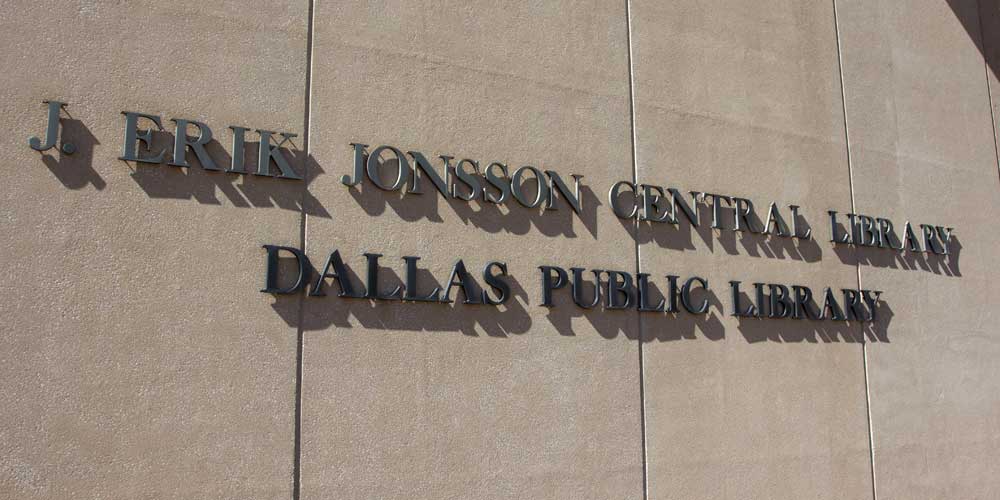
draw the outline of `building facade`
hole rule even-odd
[[[5,274],[0,313],[0,496],[7,498],[582,499],[1000,499],[1000,320],[998,110],[1000,79],[1000,6],[989,0],[678,1],[411,2],[10,1],[0,15],[3,190],[0,248]]]

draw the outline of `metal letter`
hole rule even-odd
[[[728,206],[724,208],[731,208],[732,204],[732,201],[730,197],[724,195],[705,193],[705,198],[712,197],[712,222],[711,227],[715,229],[722,229],[720,213],[720,209],[723,208],[720,203],[720,200],[725,201]]]
[[[45,144],[42,144],[40,139],[34,136],[29,138],[29,146],[36,151],[43,152],[48,150],[55,146],[58,137],[61,109],[67,105],[59,101],[42,101],[48,105],[47,123]],[[61,149],[64,154],[72,154],[76,149],[75,145],[64,141],[63,145]]]
[[[441,177],[422,153],[415,151],[406,152],[413,158],[414,162],[413,174],[410,180],[410,185],[407,190],[408,193],[422,194],[423,192],[420,187],[421,171],[429,178],[438,192],[446,198],[450,197],[453,193],[450,187],[453,170],[450,165],[450,161],[453,157],[442,155],[440,157],[444,162],[444,178]]]
[[[901,250],[903,247],[901,243],[899,247],[896,247],[894,240],[895,236],[893,223],[890,220],[882,218],[875,218],[881,248],[891,248],[897,250]]]
[[[789,295],[789,291],[786,286],[779,284],[768,284],[770,303],[768,318],[787,318],[791,314],[793,305]]]
[[[573,211],[580,215],[582,209],[580,197],[580,179],[584,176],[571,173],[571,177],[575,180],[573,193],[570,193],[567,186],[561,178],[558,173],[546,169],[545,173],[548,177],[548,200],[546,209],[556,209],[555,200],[557,190],[561,195],[570,205]]]
[[[773,234],[771,228],[773,222],[777,231],[776,235],[779,236],[786,237],[790,236],[787,225],[780,214],[776,203],[772,202],[769,207],[766,221],[765,221],[763,233],[769,234]]]
[[[673,275],[666,275],[668,282],[667,286],[668,290],[666,294],[667,303],[665,308],[665,312],[674,313],[678,312],[678,298],[680,294],[677,283],[679,276]]]
[[[849,244],[850,242],[849,233],[846,232],[842,235],[838,235],[837,226],[837,212],[830,210],[828,213],[830,218],[831,238],[831,243]]]
[[[369,155],[367,163],[367,174],[370,181],[378,188],[387,191],[394,191],[402,189],[406,184],[410,175],[410,167],[408,161],[401,151],[396,148],[391,146],[384,145],[376,148]],[[386,150],[390,150],[396,157],[398,170],[395,182],[391,185],[387,186],[382,181],[379,170],[381,153]]]
[[[734,218],[734,228],[737,232],[746,230],[752,233],[761,233],[762,231],[754,228],[754,223],[752,215],[754,214],[754,206],[751,200],[734,196],[733,201],[735,203]]]
[[[364,295],[355,292],[348,273],[347,268],[342,260],[338,250],[332,252],[308,295],[313,296],[325,296],[326,294],[323,290],[326,278],[332,278],[337,281],[339,289],[338,296],[352,298],[363,298]],[[334,272],[330,272],[332,267]]]
[[[756,317],[761,317],[764,315],[766,306],[764,290],[765,283],[754,283],[757,310],[758,308]]]
[[[478,177],[480,172],[478,161],[463,159],[456,165],[454,170],[457,178],[470,189],[467,195],[460,194],[456,183],[452,185],[452,197],[466,201],[470,201],[477,198],[481,195],[483,189],[479,182]],[[467,173],[463,167],[464,163],[472,165],[474,173]]]
[[[920,226],[922,231],[926,253],[942,254],[943,250],[939,249],[940,245],[939,240],[938,242],[935,226],[921,224]]]
[[[830,311],[830,320],[841,321],[846,319],[833,293],[831,288],[826,288],[824,294],[825,298],[822,311],[818,319],[827,319],[827,311]]]
[[[457,286],[461,289],[465,299],[462,303],[467,304],[481,304],[481,296],[473,292],[472,283],[472,279],[467,271],[463,261],[459,260],[455,265],[443,298],[440,302],[451,303],[450,294],[453,287]]]
[[[542,172],[532,166],[523,166],[515,171],[511,180],[511,188],[514,198],[522,205],[528,208],[535,208],[548,198],[548,185],[545,181]],[[529,201],[527,196],[524,191],[522,184],[523,172],[527,170],[531,171],[536,179],[537,189],[536,196],[533,201]]]
[[[379,268],[378,259],[382,256],[381,254],[365,253],[364,255],[367,260],[367,277],[366,284],[367,288],[365,298],[376,300],[397,300],[401,299],[402,286],[398,285],[390,294],[386,295],[381,294],[378,289],[378,280]]]
[[[860,245],[863,241],[860,234],[860,225],[856,223],[856,214],[848,213],[848,221],[850,226],[851,241],[855,246]]]
[[[206,170],[218,171],[222,170],[214,163],[204,146],[212,141],[213,135],[210,128],[206,125],[198,121],[181,119],[172,119],[171,121],[175,122],[175,140],[173,158],[168,164],[173,166],[188,167],[190,166],[186,158],[186,150],[189,145],[195,153],[202,167]],[[187,135],[187,129],[188,125],[194,125],[199,131],[197,138],[192,142]]]
[[[635,185],[629,181],[617,181],[611,188],[609,192],[609,203],[614,213],[617,217],[625,219],[634,218],[638,211],[635,192]],[[633,201],[631,210],[624,213],[618,205],[617,201],[619,197],[619,193],[622,186],[628,186],[632,192]]]
[[[233,140],[231,165],[225,172],[234,173],[246,174],[245,163],[245,135],[250,129],[244,127],[234,126],[229,127],[233,132]]]
[[[441,288],[436,286],[429,295],[422,297],[417,295],[418,283],[417,272],[417,261],[421,258],[413,256],[404,256],[403,259],[406,263],[406,273],[404,293],[401,299],[405,301],[424,302],[438,302]]]
[[[796,205],[788,205],[792,213],[792,217],[793,237],[800,239],[809,239],[811,235],[811,228],[807,228],[803,234],[799,230],[798,218],[800,217],[798,211],[800,207]]]
[[[510,192],[510,183],[506,180],[508,176],[508,169],[505,164],[497,162],[493,162],[485,169],[485,176],[488,183],[497,189],[498,195],[489,192],[484,189],[483,192],[485,200],[489,202],[499,204],[505,201]],[[493,171],[494,166],[500,167],[502,176],[497,176]]]
[[[753,303],[749,304],[747,308],[745,309],[741,307],[740,287],[741,281],[730,281],[732,295],[733,311],[732,315],[738,317],[758,317],[757,310]]]
[[[703,314],[707,312],[709,308],[709,302],[707,298],[703,299],[701,303],[698,307],[694,307],[691,301],[691,287],[696,282],[700,284],[703,289],[708,290],[708,283],[705,279],[695,276],[687,280],[681,289],[681,303],[688,312],[694,314]]]
[[[307,270],[311,267],[309,260],[303,252],[296,248],[282,246],[268,245],[262,245],[267,252],[267,267],[265,288],[260,292],[279,295],[296,293],[302,289],[306,281]],[[296,259],[298,266],[298,275],[294,284],[287,288],[278,288],[279,256],[279,251],[285,251],[291,253]]]
[[[945,254],[945,255],[949,253],[950,242],[952,237],[953,228],[948,228],[940,226],[936,226],[936,230],[939,240],[941,244],[942,250],[941,254]]]
[[[584,300],[583,281],[582,274],[585,269],[574,267],[569,269],[573,274],[571,289],[574,302],[581,308],[590,309],[594,307],[599,303],[601,296],[601,276],[602,270],[594,270],[592,271],[595,276],[594,297],[590,303]]]
[[[861,303],[859,291],[851,289],[842,289],[845,301],[845,309],[847,320],[850,321],[854,319],[861,321],[867,321],[867,317]]]
[[[493,299],[484,288],[482,294],[483,302],[490,305],[499,305],[504,303],[510,298],[511,292],[509,284],[501,277],[507,275],[507,264],[495,261],[487,264],[483,271],[483,277],[485,282],[497,292],[497,298]],[[491,269],[495,267],[500,270],[500,274],[493,274]]]
[[[665,307],[666,299],[662,298],[656,306],[649,304],[649,297],[650,293],[648,280],[650,275],[646,273],[637,273],[638,307],[638,311],[643,312],[663,312]]]
[[[881,242],[877,240],[878,235],[876,231],[876,222],[872,217],[864,215],[857,215],[858,223],[857,225],[860,238],[856,239],[855,244],[861,246],[869,246],[867,247],[881,246]]]
[[[668,220],[671,215],[669,211],[664,211],[660,217],[660,201],[667,197],[661,186],[649,185],[644,184],[640,186],[642,190],[643,208],[639,219],[644,221],[661,222]],[[671,223],[677,223],[674,219]]]
[[[792,288],[794,297],[792,317],[795,319],[803,319],[807,317],[811,319],[819,319],[817,314],[809,307],[813,297],[813,293],[809,287],[793,285]]]
[[[342,184],[349,187],[357,185],[362,182],[364,174],[365,164],[365,155],[368,144],[350,143],[353,149],[354,157],[353,180],[350,175],[345,175],[341,177]]]
[[[877,304],[880,298],[882,292],[875,290],[861,290],[862,295],[862,299],[867,305],[870,311],[869,319],[873,322],[876,320],[877,308]]]
[[[671,196],[671,223],[677,224],[679,220],[677,216],[677,208],[679,207],[693,227],[699,227],[699,213],[698,208],[699,198],[703,196],[703,192],[691,191],[692,201],[693,208],[686,203],[677,189],[673,188],[666,189]]]
[[[608,277],[606,309],[624,309],[630,307],[633,302],[633,284],[631,275],[624,272],[607,270]],[[624,300],[620,299],[624,296]]]
[[[554,307],[552,299],[552,291],[563,287],[568,283],[566,271],[559,267],[555,266],[538,266],[542,273],[543,300],[541,305],[547,307]],[[551,273],[555,272],[554,281]]]
[[[141,131],[137,129],[138,121],[139,118],[145,118],[153,122],[160,131],[164,131],[159,116],[145,114],[133,112],[122,112],[126,117],[123,151],[122,156],[118,158],[125,161],[131,161],[157,164],[162,162],[167,150],[163,150],[153,157],[139,157],[137,151],[137,141],[142,142],[148,150],[151,146],[153,135],[153,130],[145,130]]]
[[[911,225],[908,220],[905,225],[904,232],[904,238],[902,243],[907,247],[909,251],[914,252],[920,252],[922,251],[919,240],[915,234]]]
[[[282,139],[276,145],[272,145],[272,135],[277,132],[262,130],[256,130],[260,137],[258,161],[258,167],[255,175],[268,176],[273,176],[270,171],[270,166],[272,159],[278,167],[281,173],[276,177],[282,178],[298,180],[303,178],[295,172],[281,153],[281,146],[287,141],[297,135],[281,132]]]

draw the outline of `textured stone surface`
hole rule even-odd
[[[1000,173],[996,152],[1000,11],[993,0],[654,2],[323,2],[312,3],[156,2],[16,0],[0,10],[0,165],[7,169],[0,195],[0,260],[6,267],[0,314],[0,498],[182,498],[867,499],[994,498],[1000,423],[995,257]],[[440,169],[439,155],[547,169],[584,176],[583,213],[576,216],[562,200],[557,211],[445,199],[425,179],[421,196],[342,185],[341,176],[353,173],[352,141],[422,152]],[[458,258],[481,286],[480,270],[492,259],[507,262],[515,298],[502,308],[339,299],[331,282],[326,297],[262,295],[264,244],[304,246],[316,267],[338,249],[361,287],[367,252],[382,252],[381,288],[396,286],[406,276],[402,256],[420,256],[421,293],[445,284]],[[204,120],[216,134],[210,150],[224,168],[232,155],[230,124],[295,133],[293,166],[308,175],[300,182],[120,161],[125,109],[174,118]],[[801,205],[814,239],[796,241],[712,230],[707,207],[701,229],[619,220],[608,207],[608,187],[635,175],[643,183],[750,198],[762,218],[770,202]],[[560,290],[554,310],[542,307],[539,265],[649,272],[661,292],[668,274],[708,278],[712,312],[698,317],[580,309]],[[753,282],[883,290],[877,325],[733,318],[728,281],[735,279],[751,294]],[[948,257],[920,256],[831,245],[826,210],[854,210],[871,215],[954,227],[957,241]],[[31,151],[27,137],[44,134],[46,98],[67,101],[63,137],[80,148],[73,156]],[[159,134],[155,146],[169,147],[170,134]],[[257,153],[251,131],[247,162]],[[633,132],[630,77],[636,100]]]
[[[563,293],[555,310],[541,307],[539,264],[634,270],[634,246],[629,234],[604,205],[602,193],[614,180],[630,177],[627,30],[621,4],[566,2],[505,7],[491,2],[400,2],[333,6],[320,4],[316,12],[312,149],[319,175],[309,190],[330,215],[308,217],[308,250],[319,262],[337,248],[359,276],[365,276],[363,252],[381,252],[384,264],[402,278],[402,255],[421,256],[420,266],[444,285],[456,260],[463,259],[475,276],[490,259],[507,261],[517,297],[500,310],[485,306],[347,301],[331,296],[306,300],[303,393],[302,498],[642,498],[639,374],[635,312],[580,313]],[[378,191],[369,181],[350,190],[338,181],[353,168],[351,141],[422,151],[440,168],[439,154],[507,164],[513,169],[525,165],[584,175],[584,214],[574,215],[566,204],[545,214],[516,205],[496,206],[441,198],[426,180],[423,196]],[[385,288],[400,282],[386,271]]]
[[[264,261],[261,242],[298,244],[302,184],[160,165],[139,167],[120,161],[124,110],[160,114],[171,131],[170,117],[205,120],[230,152],[228,125],[246,125],[302,133],[306,27],[305,2],[247,8],[228,3],[184,2],[17,2],[5,4],[0,21],[0,109],[4,118],[0,161],[6,171],[0,203],[4,236],[0,241],[5,272],[0,319],[4,326],[0,342],[0,497],[15,498],[290,498],[292,488],[296,331],[272,312],[269,297],[260,293]],[[28,147],[28,136],[45,133],[45,98],[68,101],[64,138],[80,147],[73,156],[41,155]]]
[[[956,241],[949,256],[916,256],[885,251],[861,252],[861,281],[891,293],[891,343],[868,346],[870,391],[875,451],[875,475],[878,499],[991,498],[1000,488],[993,470],[1000,428],[1000,379],[996,361],[1000,348],[996,333],[997,313],[993,299],[998,293],[995,259],[998,240],[995,230],[1000,192],[983,57],[978,48],[978,22],[975,2],[912,1],[905,4],[839,1],[848,117],[858,212],[881,214],[900,224],[907,221],[955,227]]]
[[[711,210],[703,210],[701,228],[643,223],[640,228],[640,267],[644,273],[706,277],[712,290],[710,315],[643,315],[642,322],[650,498],[867,498],[871,485],[860,327],[789,319],[740,320],[733,317],[728,280],[740,280],[751,295],[753,282],[805,285],[820,293],[824,287],[857,288],[857,267],[839,262],[827,242],[826,210],[850,211],[851,205],[833,12],[831,4],[791,2],[633,2],[632,10],[639,182],[750,198],[763,220],[769,203],[799,206],[814,231],[813,239],[805,241],[745,234],[711,229]]]
[[[973,41],[976,41],[976,26],[972,25],[970,18],[975,17],[980,20],[982,29],[981,34],[983,52],[987,65],[987,76],[990,89],[992,112],[994,127],[994,136],[1000,149],[1000,135],[997,135],[997,118],[1000,114],[1000,5],[990,0],[979,0],[979,16],[969,16],[967,8],[960,11],[967,13],[959,17]],[[952,5],[961,5],[961,3],[954,1]]]

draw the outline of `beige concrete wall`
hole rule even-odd
[[[307,29],[306,2],[262,5],[250,10],[234,4],[191,2],[7,2],[2,13],[3,150],[0,160],[8,173],[2,190],[4,278],[0,375],[4,387],[0,403],[0,496],[11,498],[278,498],[290,496],[293,482],[296,330],[276,315],[260,290],[260,243],[298,244],[303,185],[209,173],[200,169],[130,164],[120,161],[124,110],[206,121],[226,143],[225,126],[243,124],[302,133]],[[27,137],[45,133],[45,98],[69,102],[65,133],[80,149],[67,157],[52,149],[46,157],[27,147]]]
[[[822,239],[825,209],[849,210],[851,198],[832,3],[803,4],[794,0],[767,2],[632,2],[638,179],[643,182],[749,198],[766,211],[769,202],[800,205],[817,235],[809,242],[751,234],[711,229],[706,222],[701,228],[643,223],[640,230],[640,269],[655,275],[671,273],[706,277],[715,293],[709,317],[692,321],[692,315],[642,317],[650,498],[865,498],[871,487],[860,330],[823,322],[732,318],[728,280],[742,280],[746,290],[755,282],[805,285],[815,290],[857,287],[857,270],[840,262]]]
[[[941,3],[927,0],[911,2],[905,8],[890,2],[841,2],[845,87],[856,207],[859,213],[880,213],[895,220],[953,220],[957,242],[951,255],[920,259],[898,258],[877,252],[860,252],[861,282],[893,293],[890,344],[870,344],[867,352],[875,462],[875,476],[878,498],[988,498],[1000,491],[1000,484],[992,470],[1000,433],[998,370],[997,313],[992,297],[998,293],[996,265],[998,237],[994,229],[1000,206],[995,145],[989,98],[983,55],[977,48],[977,6],[972,2]]]
[[[0,498],[165,498],[896,499],[995,498],[1000,488],[992,471],[1000,442],[996,265],[1000,176],[996,137],[1000,12],[986,0],[697,2],[560,0],[556,2],[289,2],[285,3],[182,2],[13,2],[0,12],[2,215],[0,253],[6,274],[0,298]],[[433,192],[407,195],[340,183],[353,169],[352,141],[449,156],[584,175],[583,214],[449,200]],[[388,302],[327,297],[263,295],[265,244],[302,247],[317,266],[338,249],[361,285],[367,252],[383,253],[382,285],[390,289],[404,278],[403,256],[419,256],[422,276],[444,286],[458,258],[476,275],[492,259],[508,263],[514,298],[502,307]],[[295,133],[290,158],[305,182],[120,161],[125,110],[178,118],[206,121],[218,140],[208,148],[221,164],[231,156],[230,124]],[[673,226],[617,219],[609,208],[606,191],[616,180],[747,197],[759,206],[799,204],[814,233],[812,240],[775,239],[706,227]],[[563,292],[552,310],[541,306],[540,264],[650,273],[662,291],[665,274],[707,278],[712,306],[707,316],[578,309]],[[733,318],[728,280],[883,290],[885,299],[876,325]],[[828,241],[827,209],[952,226],[958,242],[949,256],[923,256],[834,245]],[[79,147],[74,155],[30,150],[27,137],[44,134],[46,98],[66,101],[62,136]]]
[[[420,265],[444,285],[456,260],[462,258],[474,274],[493,258],[508,262],[516,297],[500,311],[487,306],[345,301],[334,297],[306,300],[304,321],[302,493],[304,498],[642,498],[642,468],[637,317],[629,312],[577,315],[571,303],[549,310],[542,306],[536,266],[548,264],[627,270],[634,268],[633,239],[593,191],[585,191],[586,213],[576,218],[565,204],[555,213],[545,214],[516,205],[468,204],[443,198],[425,180],[424,195],[379,192],[370,182],[348,189],[338,179],[352,169],[352,142],[419,150],[437,163],[440,153],[487,162],[502,161],[514,169],[526,164],[581,175],[594,190],[629,175],[630,156],[627,29],[618,6],[602,2],[553,2],[546,6],[503,6],[490,2],[441,3],[428,1],[345,6],[317,5],[315,31],[312,157],[324,172],[309,188],[331,216],[308,218],[308,251],[320,256],[337,249],[363,274],[363,252],[379,251],[393,272],[403,277],[402,255],[420,256]]]

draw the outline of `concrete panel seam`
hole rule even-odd
[[[307,251],[308,231],[308,217],[306,204],[308,199],[309,181],[309,169],[311,154],[310,140],[311,132],[312,81],[314,58],[314,27],[315,0],[308,0],[306,51],[306,69],[304,94],[303,153],[303,175],[305,179],[300,207],[301,212],[300,225],[300,248],[305,252]],[[301,498],[302,391],[304,370],[304,319],[305,291],[299,293],[297,317],[297,334],[294,417],[293,470],[293,484],[292,499],[297,500]]]
[[[987,38],[985,32],[982,16],[983,9],[981,0],[977,1],[977,18],[979,22],[980,45],[982,49],[981,51],[983,58],[986,82],[987,95],[993,133],[995,158],[996,158],[998,176],[1000,176],[1000,145],[997,144],[1000,138],[997,134],[996,119],[992,97],[992,89],[989,76],[990,72],[990,63],[989,59],[990,51],[986,42]]]
[[[837,0],[832,0],[834,25],[837,45],[837,56],[841,90],[845,145],[846,150],[849,185],[852,212],[857,213],[853,175],[853,166],[846,97],[846,86],[844,74],[843,53],[838,12]],[[867,339],[862,334],[862,361],[865,384],[865,396],[868,431],[870,470],[872,485],[872,500],[877,500],[877,487],[875,471],[874,436],[872,421],[868,360],[867,355]],[[861,289],[861,262],[855,264],[856,268],[858,288]]]
[[[631,0],[625,0],[627,53],[628,67],[630,126],[630,130],[632,161],[632,180],[634,185],[638,185],[637,131],[636,126],[635,93],[635,86],[632,39]],[[639,381],[641,451],[642,457],[642,485],[643,499],[648,500],[648,471],[645,390],[642,316],[636,311],[638,332],[637,339]],[[639,239],[639,222],[636,218],[633,229],[634,251],[636,274],[640,273],[641,251]]]

